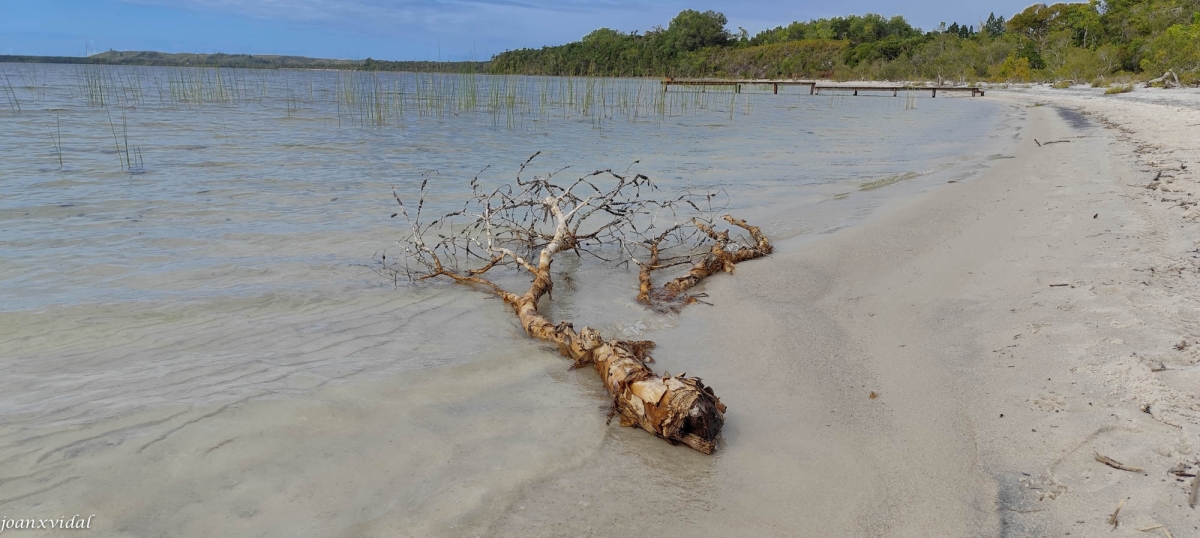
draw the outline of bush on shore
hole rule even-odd
[[[799,21],[750,35],[743,29],[727,30],[723,13],[684,10],[664,28],[660,26],[644,32],[623,32],[602,27],[578,41],[559,46],[509,51],[496,55],[488,65],[489,72],[507,74],[767,78],[813,78],[899,80],[922,79],[956,83],[1106,80],[1108,76],[1126,72],[1140,78],[1153,78],[1170,69],[1188,81],[1200,80],[1200,0],[1145,0],[1139,1],[1035,4],[1006,20],[993,14],[979,27],[954,23],[927,31],[911,26],[904,18],[867,14]]]

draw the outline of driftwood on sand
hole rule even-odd
[[[1177,76],[1173,70],[1168,70],[1161,76],[1150,80],[1145,83],[1145,87],[1149,88],[1156,84],[1162,84],[1165,88],[1178,87],[1182,86]]]
[[[749,239],[734,240],[728,230],[719,230],[699,207],[713,197],[686,193],[664,198],[646,175],[600,170],[566,182],[556,180],[561,171],[527,179],[522,176],[537,154],[522,164],[515,180],[490,190],[483,187],[478,176],[471,181],[472,194],[461,209],[427,221],[422,218],[429,181],[423,181],[415,209],[395,195],[399,210],[411,231],[399,244],[405,253],[402,261],[382,259],[380,269],[416,281],[444,278],[497,296],[510,307],[528,336],[551,343],[577,367],[593,366],[613,400],[610,417],[619,416],[621,425],[638,427],[675,444],[683,444],[706,454],[713,453],[724,422],[725,406],[701,378],[657,373],[648,366],[653,342],[610,338],[589,327],[576,328],[570,321],[555,323],[539,311],[539,302],[553,297],[554,282],[552,264],[557,255],[589,255],[610,262],[632,262],[639,267],[637,300],[658,311],[674,311],[698,300],[688,292],[707,277],[720,272],[732,272],[734,264],[770,254],[772,246],[760,229],[726,214],[724,222],[749,234]],[[523,292],[507,290],[488,277],[489,271],[508,266],[528,275],[532,281]],[[650,277],[654,272],[690,265],[688,272],[654,289]]]
[[[1119,518],[1119,513],[1128,499],[1124,497],[1118,504],[1115,509],[1110,516],[1108,520],[1108,524],[1112,525],[1113,531],[1120,525]]]

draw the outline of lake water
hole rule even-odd
[[[0,93],[0,366],[0,465],[10,465],[3,476],[28,473],[67,457],[62,445],[45,445],[35,460],[22,459],[30,440],[66,429],[102,428],[106,439],[153,438],[153,426],[104,429],[141,413],[273,399],[302,399],[325,385],[392,378],[405,383],[507,354],[551,353],[527,342],[507,310],[450,285],[395,286],[369,269],[375,256],[393,251],[402,230],[389,216],[395,209],[390,190],[411,193],[424,177],[431,177],[433,210],[455,206],[481,168],[485,185],[509,181],[525,158],[540,151],[532,172],[630,168],[649,176],[666,192],[684,189],[723,191],[731,209],[778,239],[828,232],[860,220],[889,199],[951,180],[967,180],[1004,154],[1018,129],[1014,110],[983,98],[919,98],[855,97],[748,88],[743,92],[673,88],[664,96],[658,81],[317,72],[5,65]],[[631,271],[565,259],[550,316],[633,336],[679,325],[675,317],[650,314],[633,302],[637,279]],[[586,402],[603,401],[603,389],[585,371],[546,381]]]

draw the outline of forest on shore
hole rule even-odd
[[[1014,82],[1047,81],[1103,82],[1109,79],[1146,79],[1172,69],[1185,84],[1200,83],[1200,0],[1092,0],[1087,3],[1036,4],[1008,18],[991,14],[986,21],[944,23],[929,31],[912,26],[902,16],[858,15],[794,22],[751,35],[745,30],[730,31],[725,15],[712,11],[684,10],[664,27],[626,33],[606,28],[597,29],[578,41],[557,46],[507,51],[493,57],[486,70],[500,74],[763,78],[824,78],[842,80],[935,80],[941,82]]]
[[[759,78],[804,78],[846,80],[929,80],[960,83],[1049,81],[1103,84],[1151,79],[1171,70],[1183,84],[1200,84],[1200,0],[1091,0],[1085,3],[1035,4],[1008,18],[991,14],[985,21],[943,23],[930,31],[914,27],[902,16],[885,17],[874,13],[793,22],[750,35],[745,29],[729,30],[726,15],[712,11],[684,10],[667,24],[640,33],[601,28],[568,44],[505,51],[486,61],[452,62],[318,59],[295,56],[234,54],[205,54],[111,51],[81,57],[1,56],[0,62],[22,62],[195,67],[332,69],[458,73],[593,76]]]

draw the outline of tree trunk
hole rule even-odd
[[[1177,76],[1173,70],[1169,70],[1160,77],[1147,81],[1145,87],[1151,87],[1157,83],[1163,83],[1164,88],[1180,87],[1181,85]]]
[[[619,415],[621,426],[637,426],[674,444],[681,443],[706,454],[713,454],[723,424],[725,407],[710,389],[699,378],[656,374],[646,363],[654,361],[647,353],[655,344],[649,341],[606,340],[596,330],[586,327],[577,332],[569,321],[555,325],[538,312],[537,303],[552,287],[550,275],[550,257],[543,251],[543,261],[534,270],[534,282],[523,296],[507,292],[485,279],[453,273],[440,268],[438,274],[447,276],[461,283],[487,286],[513,308],[527,334],[534,338],[556,344],[561,354],[574,360],[576,368],[591,364],[600,376],[608,393],[613,396],[613,410]]]

